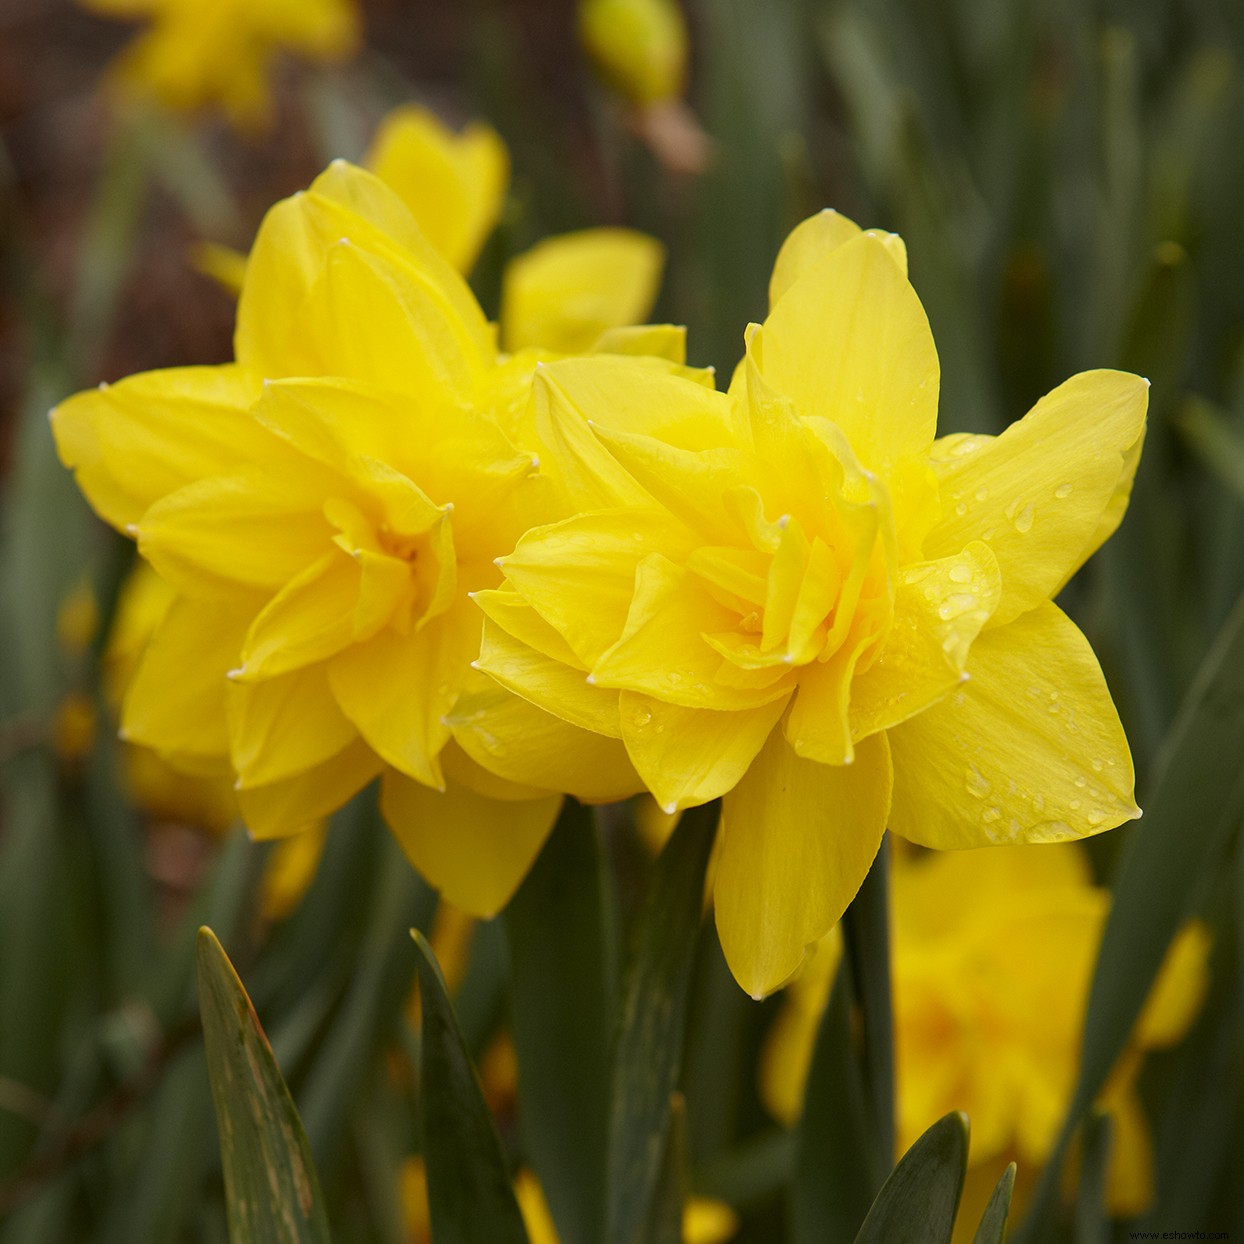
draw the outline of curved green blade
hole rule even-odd
[[[423,934],[410,930],[418,952],[418,972],[422,1010],[422,1039],[420,1085],[429,1206],[434,1244],[528,1244],[528,1238],[514,1192],[502,1145],[468,1054],[436,960]]]
[[[879,1193],[856,1238],[855,1244],[949,1244],[965,1176],[968,1148],[968,1128],[966,1115],[955,1112],[942,1118],[924,1133],[899,1162]]]
[[[212,930],[201,927],[197,942],[199,996],[207,1059],[220,1136],[229,1234],[232,1244],[326,1244],[330,1237],[319,1185],[301,1121],[246,991]]]
[[[995,1186],[973,1239],[973,1244],[1004,1244],[1006,1236],[1006,1225],[1013,1193],[1016,1173],[1016,1164],[1011,1162]]]

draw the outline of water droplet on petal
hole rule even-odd
[[[967,773],[966,786],[967,792],[977,798],[983,798],[990,793],[992,788],[991,784],[974,764],[969,764]]]
[[[949,573],[949,577],[953,582],[960,583],[965,583],[970,581],[972,576],[971,568],[961,563],[959,563],[951,567]]]
[[[991,824],[996,822],[1001,819],[1001,809],[995,806],[988,806],[982,813],[981,819],[983,824]]]
[[[1031,504],[1027,504],[1014,517],[1013,522],[1017,532],[1021,534],[1025,534],[1031,530],[1033,523],[1033,508]]]
[[[988,499],[989,493],[988,487],[982,486],[975,491],[975,497],[978,502],[982,502]]]
[[[958,502],[955,507],[955,511],[956,515],[961,517],[967,514],[968,508],[967,504],[964,502]]]
[[[1063,483],[1055,489],[1054,496],[1059,499],[1065,499],[1073,491],[1073,486],[1069,483]]]

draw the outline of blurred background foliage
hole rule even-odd
[[[273,128],[242,140],[217,119],[115,114],[99,91],[101,73],[128,32],[55,0],[10,0],[0,12],[0,488],[0,1241],[223,1241],[224,1187],[194,985],[196,926],[210,923],[245,982],[304,1122],[336,1238],[393,1244],[415,1238],[401,1189],[417,1179],[419,1029],[410,996],[419,963],[406,930],[430,934],[510,1160],[539,1167],[566,1244],[587,1241],[603,1192],[573,1174],[585,1151],[557,1140],[586,1094],[608,1112],[609,1042],[624,956],[653,866],[628,809],[608,809],[578,848],[553,835],[570,888],[542,861],[504,919],[473,927],[445,912],[404,862],[366,793],[335,817],[309,889],[283,901],[264,878],[273,848],[138,813],[125,794],[100,662],[129,551],[90,516],[52,450],[45,411],[70,390],[151,367],[228,359],[231,301],[188,263],[191,244],[204,238],[246,248],[267,205],[306,184],[329,157],[360,157],[387,108],[417,98],[454,122],[486,118],[510,145],[515,175],[509,207],[473,274],[484,308],[496,314],[503,261],[548,233],[601,223],[632,224],[664,240],[670,257],[657,318],[689,325],[690,361],[732,370],[745,322],[764,318],[769,267],[788,228],[823,205],[904,236],[942,361],[941,431],[998,431],[1071,373],[1096,366],[1134,369],[1153,380],[1147,441],[1128,521],[1061,599],[1099,652],[1133,744],[1144,821],[1091,842],[1097,879],[1118,889],[1088,1020],[1085,1069],[1067,1131],[1093,1103],[1177,925],[1197,912],[1213,934],[1210,994],[1187,1041],[1147,1059],[1141,1078],[1157,1159],[1156,1200],[1143,1221],[1158,1229],[1244,1231],[1244,1043],[1242,803],[1244,643],[1233,607],[1244,587],[1244,68],[1244,7],[1227,0],[690,0],[690,104],[712,146],[702,174],[676,170],[584,62],[570,0],[476,0],[458,5],[370,0],[363,54],[343,68],[282,67]],[[772,1122],[757,1096],[757,1057],[782,1000],[753,1004],[732,982],[707,922],[690,958],[684,1059],[670,1070],[683,1093],[688,1183],[739,1212],[739,1240],[851,1238],[859,1210],[823,1192],[861,1143],[829,1096],[792,1132]],[[1056,1171],[1038,1193],[1025,1239],[1128,1239],[1090,1196],[1060,1213]],[[842,1002],[828,1011],[821,1044],[850,1040]],[[1090,1181],[1103,1131],[1090,1130],[1076,1157]],[[810,1081],[827,1095],[844,1084],[827,1063]],[[807,1196],[841,1219],[807,1219]],[[528,1108],[514,1100],[515,1045]]]

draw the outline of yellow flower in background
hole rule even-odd
[[[581,42],[604,79],[624,98],[637,105],[651,105],[680,96],[686,83],[688,42],[685,18],[675,0],[583,0],[579,7],[578,22]]]
[[[354,53],[360,38],[358,8],[351,0],[151,0],[79,0],[84,8],[107,17],[148,22],[146,27],[121,54],[112,71],[124,90],[153,98],[166,108],[183,113],[219,105],[237,127],[253,127],[267,123],[272,108],[268,80],[273,54],[284,49],[318,61],[342,61]]]
[[[453,902],[475,915],[491,915],[507,900],[543,841],[565,791],[596,801],[623,797],[640,786],[620,742],[581,729],[505,693],[470,666],[478,651],[480,620],[469,593],[500,582],[495,562],[532,525],[557,515],[555,492],[539,477],[525,410],[535,360],[499,357],[492,332],[464,281],[427,242],[399,198],[373,175],[338,162],[304,192],[271,209],[250,256],[239,306],[233,364],[143,374],[69,398],[51,415],[59,452],[101,517],[137,539],[140,551],[175,594],[128,688],[121,724],[127,740],[153,748],[182,771],[232,771],[242,817],[258,838],[290,834],[328,814],[380,774],[383,812],[415,866]],[[486,751],[494,714],[520,731],[527,751],[511,780],[483,770],[451,739],[450,712],[465,735]],[[630,336],[679,349],[681,334],[657,327]],[[635,369],[682,370],[677,363],[652,358]]]
[[[400,196],[430,243],[460,272],[468,273],[501,214],[509,184],[509,154],[502,140],[491,127],[475,121],[460,134],[453,133],[429,110],[410,104],[393,109],[382,121],[363,164]]]
[[[972,1125],[968,1202],[959,1216],[969,1239],[995,1181],[1010,1160],[1018,1162],[1021,1198],[1048,1159],[1075,1086],[1085,1005],[1111,895],[1093,884],[1083,848],[1067,844],[939,854],[910,861],[897,857],[893,875],[893,974],[899,1152],[903,1152],[937,1119],[954,1108],[966,1111]],[[1153,1161],[1149,1132],[1135,1083],[1143,1051],[1172,1046],[1183,1037],[1198,1012],[1207,984],[1207,933],[1195,923],[1183,929],[1170,950],[1126,1051],[1098,1104],[1112,1117],[1113,1139],[1106,1186],[1108,1207],[1119,1218],[1140,1214],[1152,1197]],[[836,929],[794,982],[768,1041],[762,1064],[762,1096],[771,1113],[789,1125],[799,1116],[817,1026],[829,994],[839,958]]]
[[[935,437],[939,365],[924,311],[906,276],[903,246],[826,212],[796,229],[775,265],[769,319],[749,330],[746,356],[727,394],[615,359],[569,359],[540,369],[534,401],[546,475],[575,517],[529,532],[502,562],[506,584],[476,596],[487,617],[480,668],[543,710],[621,742],[644,783],[670,811],[724,796],[714,909],[724,954],[741,986],[758,998],[782,985],[854,897],[886,829],[942,849],[1080,837],[1136,817],[1129,747],[1089,643],[1050,599],[1120,521],[1143,436],[1147,382],[1106,370],[1073,377],[999,437]]]
[[[420,1156],[412,1156],[404,1161],[399,1173],[399,1189],[406,1240],[411,1244],[432,1244],[425,1164]],[[734,1236],[738,1228],[737,1217],[728,1205],[708,1198],[692,1197],[687,1201],[683,1217],[683,1244],[723,1244]],[[528,1168],[518,1170],[514,1180],[514,1191],[530,1244],[559,1244],[559,1237],[540,1182]]]
[[[657,296],[665,257],[663,248],[657,240],[634,230],[618,228],[595,228],[549,238],[509,262],[503,277],[501,319],[502,345],[509,351],[537,348],[569,354],[591,351],[606,331],[640,323],[650,314]]]

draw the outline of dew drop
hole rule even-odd
[[[1069,802],[1069,807],[1074,811],[1078,810],[1082,805],[1082,801],[1078,799],[1074,799]]]
[[[950,568],[949,575],[950,580],[957,583],[965,583],[971,580],[972,573],[970,568],[962,563],[958,563]]]
[[[1039,793],[1035,793],[1032,800],[1034,811],[1039,814],[1043,813],[1045,808],[1045,801],[1043,796]]]
[[[1097,826],[1103,823],[1106,819],[1105,814],[1097,810],[1088,813],[1086,818],[1090,826]]]
[[[975,497],[978,502],[982,502],[988,499],[989,493],[988,487],[982,486],[975,491]]]
[[[679,685],[682,681],[682,675],[672,671],[667,674],[667,680],[670,685]]]
[[[977,798],[984,798],[992,789],[991,784],[974,764],[969,764],[966,782],[966,788],[968,793]]]
[[[1104,766],[1102,760],[1094,758],[1091,762],[1091,766],[1094,772],[1101,773]]]
[[[983,532],[982,533],[982,539],[987,542],[994,537],[996,528],[990,527]]]
[[[1025,534],[1031,530],[1033,523],[1033,506],[1030,504],[1024,506],[1014,518],[1013,521],[1016,531],[1021,534]]]
[[[1072,493],[1073,488],[1070,483],[1063,483],[1055,489],[1054,496],[1059,499],[1064,499]]]
[[[633,716],[633,722],[636,727],[641,728],[647,726],[651,720],[651,712],[646,709],[638,709]]]
[[[982,813],[981,819],[983,824],[991,824],[996,822],[1001,819],[1001,809],[995,806],[988,806]]]
[[[957,515],[961,517],[967,514],[968,508],[967,504],[964,502],[959,502],[955,507],[956,516]]]

